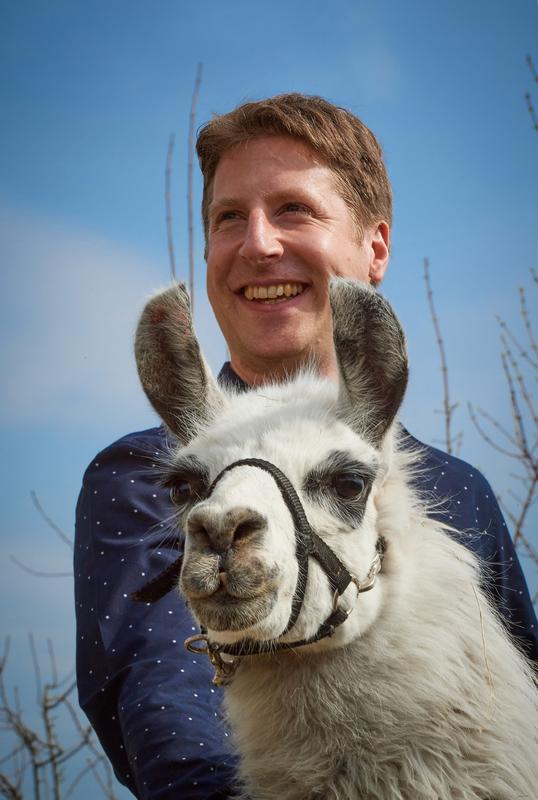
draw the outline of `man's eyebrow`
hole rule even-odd
[[[302,184],[276,189],[272,193],[267,192],[267,196],[271,201],[280,202],[295,199],[299,202],[304,202],[308,204],[323,205],[322,197],[314,197]],[[241,207],[244,201],[240,197],[226,196],[222,196],[218,198],[210,201],[209,208],[209,214],[221,208],[234,208]]]
[[[213,212],[216,209],[223,207],[233,207],[241,205],[241,199],[229,196],[224,196],[210,202],[209,207],[209,213]]]

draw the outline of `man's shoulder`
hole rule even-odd
[[[424,443],[407,431],[404,431],[403,442],[405,447],[416,449],[420,454],[421,469],[419,471],[419,478],[427,482],[431,481],[437,484],[442,477],[442,484],[451,483],[471,487],[476,491],[488,493],[492,492],[490,484],[481,471],[468,462],[431,445]]]
[[[139,452],[148,448],[154,448],[156,453],[161,453],[163,449],[168,446],[168,441],[166,432],[164,426],[160,426],[128,433],[122,436],[100,450],[97,454],[94,460],[102,459],[107,457],[111,454],[131,450]]]
[[[102,476],[107,472],[121,464],[125,466],[130,465],[130,469],[139,469],[150,464],[161,463],[166,455],[170,450],[170,442],[164,427],[161,426],[127,433],[103,448],[90,461],[84,474],[84,482],[90,480],[98,475]]]

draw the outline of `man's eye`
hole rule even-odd
[[[283,212],[295,213],[300,214],[298,213],[310,214],[311,212],[310,208],[304,204],[293,202],[295,203],[287,203],[283,208]]]
[[[343,473],[333,476],[332,485],[338,497],[342,499],[349,500],[354,499],[360,495],[364,490],[365,484],[364,478],[359,473]]]
[[[173,503],[177,505],[184,505],[192,499],[197,496],[197,495],[191,483],[187,481],[179,480],[170,488],[170,496]]]
[[[217,225],[230,220],[234,220],[239,217],[239,213],[235,211],[222,211],[218,216],[216,220]]]

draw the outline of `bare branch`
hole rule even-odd
[[[533,128],[538,132],[538,120],[532,101],[531,95],[528,91],[525,95],[525,99],[529,116],[530,116]],[[538,82],[538,74],[535,68],[530,54],[527,54],[526,58],[526,62],[532,77],[535,82]]]
[[[72,795],[74,790],[83,778],[88,772],[93,771],[93,769],[99,761],[103,759],[103,756],[92,759],[87,759],[86,765],[79,772],[75,777],[69,786],[66,790],[64,796],[64,800],[68,800],[68,798]]]
[[[47,647],[51,669],[52,680],[54,688],[58,686],[58,675],[57,671],[55,655],[52,640],[49,638],[47,638]]]
[[[518,459],[520,454],[516,450],[512,452],[504,448],[495,442],[485,431],[480,424],[472,404],[468,401],[467,405],[470,416],[473,423],[478,432],[484,440],[492,447],[499,452],[511,458]],[[517,448],[517,444],[511,435],[501,426],[499,422],[489,415],[485,410],[478,408],[477,412],[508,438],[511,443]]]
[[[173,154],[175,141],[173,132],[169,139],[166,161],[165,174],[165,196],[166,224],[168,248],[170,268],[171,276],[173,280],[177,280],[176,272],[175,253],[173,237],[171,201],[171,181]]]
[[[460,448],[463,437],[461,432],[454,438],[451,430],[454,412],[457,407],[457,403],[451,404],[450,399],[449,391],[448,370],[444,345],[439,323],[434,304],[430,278],[429,265],[429,258],[424,258],[424,275],[427,291],[427,296],[429,307],[441,360],[441,369],[443,380],[443,411],[445,427],[445,437],[444,446],[449,454],[454,453],[456,440]]]
[[[189,260],[189,289],[192,309],[194,313],[194,276],[195,272],[194,257],[194,238],[193,215],[193,193],[192,189],[193,181],[193,163],[194,137],[196,118],[196,110],[202,78],[202,63],[200,62],[197,67],[196,77],[191,102],[188,144],[188,169],[187,192],[188,226]]]
[[[513,378],[509,367],[507,354],[502,353],[501,359],[509,390],[510,399],[515,429],[515,437],[517,444],[520,449],[520,456],[526,459],[531,459],[528,447],[524,423],[520,410],[518,398],[515,388]]]
[[[519,290],[521,314],[528,337],[531,348],[536,356],[538,357],[538,345],[535,339],[527,308],[526,295],[524,288],[520,286]],[[538,367],[538,363],[534,365]]]
[[[526,92],[524,96],[528,112],[531,119],[533,129],[538,132],[538,119],[533,105],[531,96],[529,92]]]
[[[533,368],[537,368],[538,364],[532,358],[527,349],[523,347],[513,334],[501,317],[497,315],[496,319],[503,333],[507,338],[502,340],[505,342],[509,338],[515,346],[521,358],[529,362]]]
[[[526,58],[526,62],[530,72],[535,82],[538,82],[538,73],[535,68],[530,54],[527,54]]]
[[[26,565],[22,562],[18,560],[14,555],[10,555],[10,560],[19,567],[19,568],[28,573],[38,577],[72,577],[72,572],[47,572],[36,570]]]
[[[39,663],[35,646],[35,641],[33,635],[29,632],[28,637],[32,660],[36,685],[37,697],[37,701],[38,705],[40,704],[42,695],[42,682],[41,671]]]
[[[35,491],[33,489],[30,493],[31,498],[34,505],[40,515],[51,529],[58,535],[60,539],[72,549],[74,547],[72,539],[60,529],[58,525],[49,517],[43,508]]]
[[[35,728],[28,727],[23,718],[22,708],[17,687],[13,690],[14,701],[10,702],[5,679],[5,669],[9,652],[9,639],[5,640],[3,651],[0,661],[0,722],[2,731],[13,737],[8,753],[0,759],[0,795],[15,800],[22,800],[22,787],[30,777],[34,800],[61,800],[65,795],[65,765],[86,748],[91,752],[90,766],[78,774],[70,786],[70,794],[86,772],[92,772],[100,766],[102,773],[95,776],[97,783],[104,788],[104,795],[111,800],[115,800],[112,774],[95,742],[91,725],[83,726],[68,696],[75,690],[74,681],[59,693],[58,688],[65,685],[65,679],[59,680],[52,642],[48,639],[47,644],[50,663],[51,681],[43,682],[37,650],[33,636],[29,634],[29,643],[38,692],[37,703],[42,722]],[[58,737],[58,713],[69,715],[73,723],[75,734],[65,745]]]
[[[535,410],[532,398],[527,388],[525,380],[518,364],[510,348],[506,347],[505,355],[510,364],[511,369],[518,385],[521,396],[523,399],[531,417],[534,426],[538,426],[538,416]]]

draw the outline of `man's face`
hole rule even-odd
[[[240,376],[253,386],[271,375],[282,377],[313,356],[324,374],[332,374],[335,370],[328,288],[331,275],[378,282],[383,276],[388,258],[388,226],[384,223],[366,231],[361,242],[349,208],[337,190],[334,174],[306,143],[289,137],[259,137],[225,152],[216,170],[210,207],[207,259],[207,286],[209,299],[230,351],[232,365]]]

